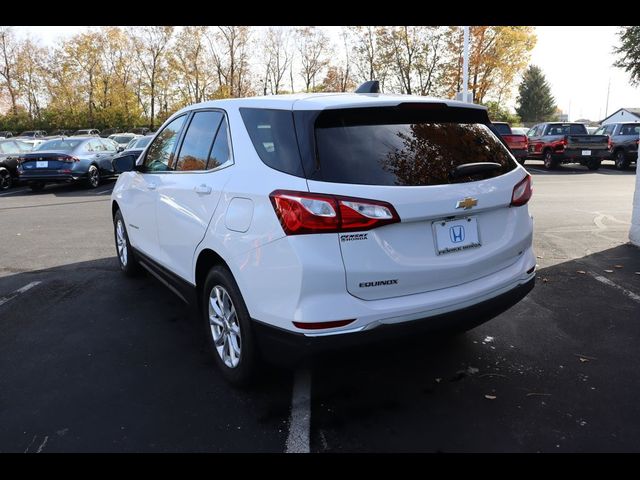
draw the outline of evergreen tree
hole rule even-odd
[[[531,65],[525,73],[523,80],[519,87],[519,96],[517,100],[518,104],[516,111],[523,122],[538,122],[551,120],[555,117],[556,107],[555,100],[551,93],[551,89],[541,69],[535,65]]]
[[[631,75],[631,83],[636,86],[640,83],[640,26],[627,26],[621,28],[618,34],[621,45],[615,49],[615,53],[621,57],[613,65],[623,69]]]

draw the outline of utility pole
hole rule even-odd
[[[468,79],[469,57],[469,26],[464,26],[463,29],[464,34],[463,35],[463,101],[468,103]]]
[[[606,101],[605,114],[605,119],[608,115],[608,106],[609,102],[610,84],[610,77],[609,79],[607,93]]]

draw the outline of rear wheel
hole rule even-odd
[[[590,170],[597,170],[600,168],[601,164],[601,160],[597,159],[590,159],[586,164],[587,168]]]
[[[87,186],[90,188],[96,188],[99,186],[100,180],[100,174],[98,169],[95,165],[91,165],[87,173]]]
[[[544,153],[544,157],[543,159],[544,163],[544,167],[549,170],[554,169],[557,167],[557,162],[553,157],[552,153],[549,149]]]
[[[10,188],[12,185],[12,179],[10,174],[9,171],[5,170],[1,170],[0,173],[0,191],[6,190]]]
[[[126,229],[124,219],[119,209],[114,216],[114,232],[116,248],[120,267],[124,274],[131,277],[137,275],[140,271],[140,266],[133,254]]]
[[[29,184],[30,189],[35,192],[37,191],[41,191],[44,189],[45,185],[45,183],[43,182],[36,182]]]
[[[256,371],[257,357],[250,317],[244,301],[237,285],[231,273],[225,268],[221,266],[214,266],[206,277],[202,298],[202,314],[204,318],[207,338],[213,356],[219,369],[228,382],[238,386],[247,386],[255,376]]]
[[[624,151],[620,150],[616,153],[614,160],[616,169],[620,170],[624,170],[628,168],[630,164],[630,163],[625,157]]]

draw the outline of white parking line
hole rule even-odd
[[[13,292],[9,295],[5,297],[1,297],[0,300],[0,306],[8,302],[16,297],[21,294],[40,284],[42,282],[40,281],[34,281],[20,288]]]
[[[12,190],[6,192],[0,193],[0,196],[5,196],[9,195],[14,194],[25,192],[29,190],[28,188],[22,188],[24,189]]]
[[[292,402],[288,436],[286,442],[286,453],[310,453],[310,424],[311,378],[309,369],[305,367],[296,371],[294,381],[292,392]]]
[[[101,194],[111,190],[113,189],[113,185],[109,185],[108,188],[102,190],[91,192],[89,192],[90,194],[95,195]]]
[[[640,295],[628,290],[605,277],[597,274],[593,272],[588,272],[593,278],[602,283],[617,289],[625,295],[636,302],[640,304]]]

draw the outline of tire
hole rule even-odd
[[[8,190],[12,186],[13,182],[10,172],[7,170],[0,170],[0,191]]]
[[[43,182],[35,182],[30,184],[29,185],[30,189],[35,192],[37,192],[42,191],[45,187],[45,183]]]
[[[116,251],[121,271],[128,277],[133,277],[139,274],[141,270],[141,268],[134,255],[129,240],[125,222],[119,209],[114,216],[114,238],[116,247]]]
[[[553,159],[552,153],[551,150],[546,150],[543,157],[544,165],[545,169],[550,170],[554,169],[557,167],[558,163],[557,161]]]
[[[624,151],[620,150],[615,153],[614,161],[616,169],[620,170],[624,170],[628,168],[630,164],[630,163],[625,157]]]
[[[91,165],[88,170],[87,175],[86,183],[88,188],[94,189],[98,187],[100,183],[100,174],[99,170],[95,165]]]
[[[239,387],[246,387],[250,385],[256,374],[258,356],[249,314],[239,289],[232,275],[224,266],[214,266],[207,275],[202,293],[202,314],[209,349],[214,358],[219,370],[228,382]]]
[[[601,165],[601,160],[597,159],[592,159],[588,161],[587,161],[586,165],[589,170],[594,171],[599,169]]]

